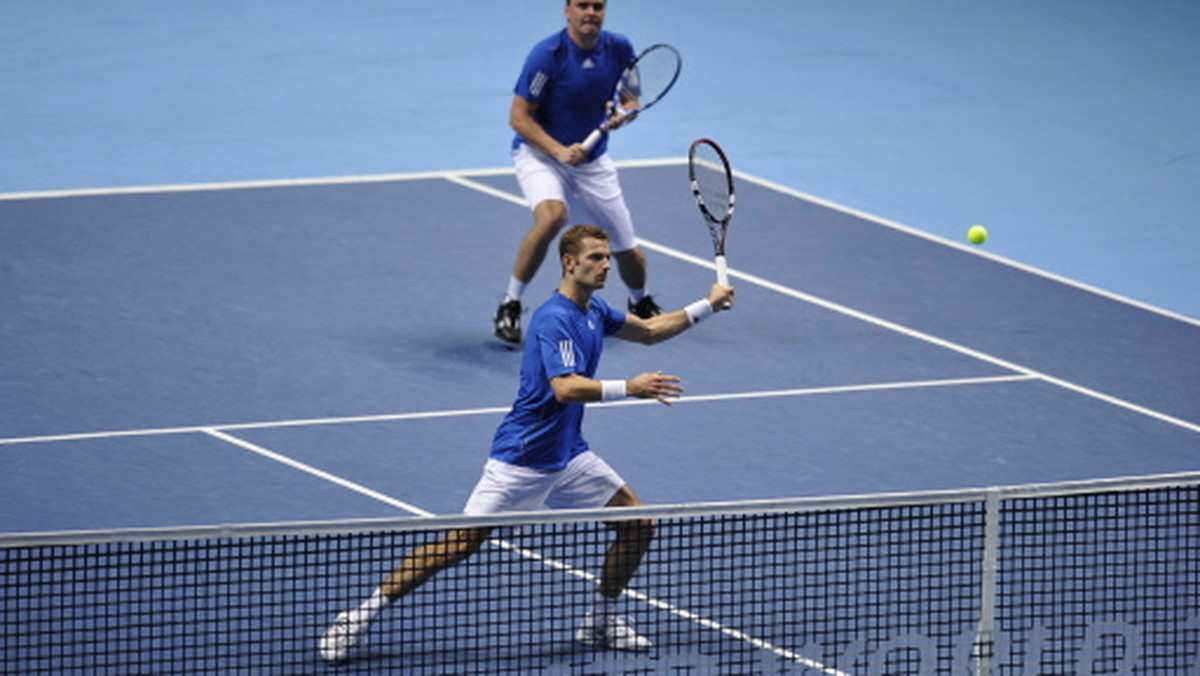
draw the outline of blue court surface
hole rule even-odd
[[[0,449],[7,469],[0,477],[0,529],[16,532],[262,522],[458,512],[480,470],[495,426],[515,393],[519,356],[490,337],[490,317],[509,266],[514,235],[528,218],[510,171],[487,171],[306,182],[127,191],[0,201],[3,358],[0,368]],[[650,504],[990,486],[1191,471],[1200,445],[1200,325],[989,257],[981,248],[951,244],[743,175],[728,248],[739,305],[666,344],[650,347],[610,342],[600,377],[627,377],[656,369],[681,376],[688,391],[674,407],[637,401],[591,406],[584,434]],[[713,277],[707,233],[686,188],[686,168],[678,160],[626,164],[621,175],[651,266],[653,290],[667,307],[680,307],[705,293]],[[551,262],[535,281],[530,300],[549,295],[558,277]],[[619,286],[604,295],[623,303]]]
[[[1196,471],[1200,464],[1200,312],[1197,214],[1200,4],[1169,0],[970,3],[747,0],[611,0],[607,25],[642,46],[665,40],[685,54],[684,76],[657,114],[619,132],[611,147],[650,267],[650,289],[667,309],[697,300],[714,280],[708,235],[687,191],[683,153],[698,135],[719,139],[741,172],[728,252],[739,305],[664,345],[608,344],[599,377],[624,378],[655,369],[681,376],[687,393],[671,407],[631,400],[589,407],[584,435],[650,505],[971,488]],[[0,458],[0,534],[457,514],[481,471],[494,430],[515,395],[520,356],[491,338],[491,318],[530,218],[509,166],[511,86],[529,45],[563,26],[559,3],[336,2],[150,3],[119,0],[103,3],[8,3],[0,38]],[[366,562],[357,574],[289,582],[262,568],[232,586],[288,587],[276,612],[237,620],[270,625],[257,650],[302,656],[304,673],[324,672],[311,643],[333,614],[377,583],[383,565]],[[358,669],[383,665],[428,634],[387,631],[421,619],[395,612]],[[573,622],[578,596],[557,594],[555,581],[538,602],[514,601],[538,622]],[[551,294],[559,274],[548,259],[526,298],[532,305]],[[968,246],[962,234],[975,222],[993,231],[985,247]],[[575,657],[577,648],[555,638],[541,649]],[[1180,506],[1181,532],[1195,534],[1190,504]],[[604,297],[623,305],[624,288],[614,279]],[[1195,590],[1194,570],[1178,565],[1184,590]],[[89,649],[49,645],[47,659]],[[49,631],[36,646],[82,636]],[[238,625],[206,605],[223,632]],[[170,597],[191,609],[187,584]],[[647,586],[661,556],[638,573]],[[188,650],[186,638],[154,649]],[[451,580],[429,594],[457,594]]]

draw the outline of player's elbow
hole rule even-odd
[[[630,341],[638,344],[647,345],[652,345],[662,340],[661,338],[657,337],[652,330],[647,329],[639,332],[629,338]]]
[[[580,396],[579,377],[571,376],[562,376],[551,379],[550,386],[556,401],[560,404],[566,404],[580,402]]]
[[[557,386],[552,386],[552,389],[556,402],[560,404],[565,404],[570,403],[571,396],[569,391],[565,388]]]
[[[519,96],[514,96],[513,102],[510,108],[509,124],[512,129],[523,136],[528,132],[530,125],[534,123],[533,114],[535,106]]]

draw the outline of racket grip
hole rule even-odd
[[[723,286],[729,286],[729,281],[726,258],[723,254],[715,256],[715,262],[717,279],[717,283]],[[722,309],[728,309],[732,306],[728,303],[723,303]]]
[[[726,257],[723,255],[717,255],[715,258],[715,262],[717,279],[717,283],[723,286],[728,286],[729,282]]]
[[[601,129],[597,128],[582,142],[583,147],[590,152],[600,140],[604,132]]]

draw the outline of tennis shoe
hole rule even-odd
[[[510,300],[499,305],[494,320],[494,335],[502,341],[515,345],[520,344],[522,340],[521,318],[522,308],[520,301],[516,300]]]
[[[643,319],[648,319],[654,316],[661,314],[662,310],[653,299],[652,297],[647,295],[635,303],[631,299],[628,303],[628,311]]]
[[[590,611],[583,619],[576,632],[576,641],[582,644],[595,647],[634,652],[645,652],[653,646],[650,640],[636,633],[624,617],[617,615],[604,616]]]
[[[350,611],[340,613],[319,640],[319,650],[321,657],[330,663],[338,663],[343,662],[348,658],[349,650],[359,643],[365,633],[369,623],[365,621],[355,621]]]

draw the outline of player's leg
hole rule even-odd
[[[415,549],[401,562],[380,587],[389,602],[395,602],[415,589],[438,573],[461,562],[476,552],[488,537],[489,529],[461,529],[448,532],[442,539]]]
[[[554,239],[567,222],[569,213],[564,186],[564,178],[552,159],[523,145],[513,155],[518,183],[533,212],[533,223],[520,243],[506,291],[494,316],[494,335],[506,343],[519,344],[522,339],[521,317],[523,310],[521,299],[525,289],[540,268]]]
[[[640,291],[640,297],[635,300],[639,302],[648,297],[644,292],[647,281],[647,263],[645,255],[640,247],[634,246],[633,248],[621,251],[613,251],[613,256],[616,260],[621,279],[631,291],[631,296],[635,289]],[[647,318],[659,312],[655,312],[642,318]]]
[[[568,217],[568,210],[566,202],[551,199],[539,202],[533,209],[533,224],[521,242],[513,268],[512,277],[523,285],[531,282],[544,260],[551,245],[557,235],[566,224]],[[521,295],[516,295],[512,300],[519,300]]]
[[[584,618],[577,630],[576,637],[579,642],[590,645],[628,651],[643,651],[652,648],[652,642],[636,632],[620,609],[620,599],[649,548],[655,532],[655,521],[646,519],[614,521],[607,524],[617,533],[605,556],[599,589],[591,610]],[[608,503],[607,507],[630,507],[642,504],[627,485],[623,485]]]
[[[649,649],[652,645],[650,641],[634,631],[620,610],[620,598],[649,548],[654,535],[655,524],[652,520],[637,519],[628,521],[614,521],[608,524],[616,533],[614,541],[606,553],[599,586],[590,611],[585,615],[576,632],[576,640],[587,645],[623,650],[640,651]],[[553,508],[633,507],[642,504],[624,481],[609,465],[593,453],[587,452],[575,458],[561,474],[560,479],[546,504]]]
[[[374,618],[393,603],[409,593],[438,573],[462,561],[477,551],[490,534],[487,528],[453,530],[436,542],[422,546],[409,553],[384,581],[359,607],[339,614],[319,642],[319,650],[323,658],[330,662],[343,662],[353,647],[360,642]],[[552,489],[555,476],[490,460],[485,465],[482,475],[467,501],[464,512],[471,515],[489,514],[510,511],[530,511],[541,506]]]
[[[616,598],[620,596],[636,572],[653,539],[656,525],[653,520],[645,519],[627,521],[615,521],[608,524],[616,533],[616,538],[606,554],[600,588],[601,595],[610,598]],[[627,485],[623,485],[606,506],[611,507],[630,507],[643,505]]]
[[[326,661],[336,663],[346,660],[351,649],[360,642],[373,620],[387,607],[412,591],[438,573],[462,561],[477,551],[488,536],[488,529],[462,529],[449,532],[438,541],[419,547],[407,555],[375,592],[357,608],[339,614],[319,640],[319,652]]]
[[[616,261],[619,275],[630,291],[629,311],[641,317],[648,318],[658,314],[662,311],[647,291],[647,258],[637,243],[632,218],[621,189],[615,164],[605,155],[588,164],[577,168],[573,175],[577,198],[595,218],[597,224],[609,233],[611,250]]]

